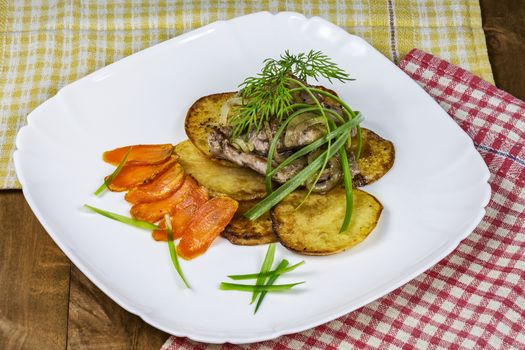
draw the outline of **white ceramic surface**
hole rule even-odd
[[[390,292],[429,268],[448,254],[472,231],[482,218],[490,195],[488,170],[468,137],[420,87],[365,41],[318,17],[308,19],[297,13],[258,13],[230,20],[213,23],[130,56],[70,84],[32,112],[16,138],[15,167],[27,201],[51,237],[88,278],[121,306],[166,332],[200,341],[242,343],[259,341],[310,328],[350,312]],[[378,226],[362,244],[344,253],[326,257],[306,257],[295,254],[279,246],[276,259],[286,258],[292,263],[305,259],[307,264],[279,281],[284,283],[302,280],[308,282],[289,293],[269,295],[255,316],[247,293],[219,291],[218,285],[228,274],[256,272],[262,261],[267,246],[241,247],[232,245],[223,239],[216,240],[206,254],[191,262],[181,262],[193,290],[184,290],[171,265],[167,244],[154,242],[148,233],[82,210],[85,203],[127,215],[129,208],[122,195],[109,193],[97,198],[92,195],[103,177],[113,169],[101,161],[102,151],[119,146],[142,143],[176,143],[184,139],[183,121],[187,109],[197,98],[212,93],[234,90],[243,79],[259,71],[263,59],[280,55],[286,48],[296,53],[314,49],[323,51],[357,80],[332,86],[338,94],[367,119],[363,124],[393,142],[396,149],[396,161],[391,171],[378,182],[365,188],[382,202],[385,208]]]

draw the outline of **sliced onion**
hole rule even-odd
[[[305,182],[305,187],[306,187],[316,193],[326,193],[340,183],[342,176],[342,171],[340,163],[338,158],[335,156],[328,160],[327,166],[320,177],[321,178],[326,176],[326,180],[322,181],[315,182],[318,174],[314,174],[308,178]],[[308,157],[309,164],[314,157],[319,154],[316,152],[312,152]]]
[[[254,148],[253,144],[252,143],[250,148],[250,142],[246,143],[243,139],[239,138],[237,138],[231,141],[233,146],[245,153],[250,153]],[[250,149],[251,147],[251,151]]]
[[[304,113],[291,121],[287,126],[284,138],[284,145],[287,147],[299,146],[304,145],[299,142],[302,135],[311,127],[318,124],[325,128],[325,123],[323,117],[313,113]]]
[[[235,96],[230,98],[223,103],[220,109],[219,119],[219,123],[223,125],[227,123],[229,113],[232,106],[237,105],[241,105],[242,103],[242,98],[236,95]]]

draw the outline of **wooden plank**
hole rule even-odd
[[[159,349],[167,339],[169,335],[148,325],[138,317],[124,310],[104,294],[81,273],[74,265],[71,270],[71,280],[68,335],[67,349]]]
[[[0,191],[0,276],[0,334],[0,349],[64,349],[66,345],[70,263],[41,226],[31,211],[20,191]]]
[[[483,26],[487,42],[487,48],[495,80],[497,86],[519,98],[525,101],[525,66],[523,63],[525,59],[525,1],[521,0],[481,0],[480,2],[482,13]]]

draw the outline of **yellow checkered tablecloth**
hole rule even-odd
[[[259,11],[295,11],[310,16],[320,16],[365,39],[389,58],[397,62],[414,46],[459,65],[492,83],[492,76],[482,28],[479,3],[474,0],[384,0],[324,1],[320,0],[258,1],[174,1],[168,4],[144,1],[69,1],[0,1],[0,188],[19,188],[12,161],[16,133],[26,122],[26,116],[37,106],[52,96],[63,86],[99,68],[147,47],[208,23]]]

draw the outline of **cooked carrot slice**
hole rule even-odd
[[[125,165],[118,174],[108,186],[111,191],[119,192],[128,190],[152,180],[157,176],[163,173],[175,164],[177,158],[173,157],[166,162],[154,165]]]
[[[151,181],[133,188],[125,195],[125,199],[132,204],[157,201],[166,198],[180,187],[184,180],[184,171],[181,165],[173,163],[171,167]]]
[[[200,207],[204,205],[209,199],[208,192],[205,188],[201,186],[196,190],[191,193],[187,198],[176,206],[171,214],[172,220],[172,224],[173,232],[179,236],[182,236],[184,232],[187,225],[192,218]]]
[[[163,163],[172,155],[174,146],[170,144],[158,144],[154,145],[134,145],[117,148],[103,153],[103,160],[108,163],[115,165],[119,164],[127,153],[130,147],[132,147],[126,162],[127,165],[149,165]]]
[[[191,219],[195,213],[209,198],[207,190],[202,186],[192,192],[181,202],[174,207],[170,212],[171,221],[174,239],[177,239],[181,237],[187,224]],[[165,227],[165,221],[160,221],[160,229],[152,231],[152,237],[158,241],[167,241],[168,236]]]
[[[228,197],[215,197],[206,202],[197,210],[192,218],[188,223],[181,238],[180,242],[177,247],[177,253],[183,258],[187,260],[192,259],[204,253],[209,247],[213,241],[225,228],[231,220],[238,207],[238,202]]]
[[[184,182],[179,189],[174,192],[167,198],[154,202],[134,204],[131,208],[130,213],[134,218],[154,223],[162,219],[166,213],[170,213],[176,205],[183,201],[188,195],[199,187],[195,180],[190,176],[185,176]]]

